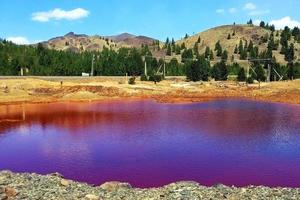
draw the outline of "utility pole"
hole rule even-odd
[[[166,75],[166,63],[164,61],[163,70],[163,76],[165,79]]]
[[[270,62],[272,62],[272,60],[270,59],[248,59],[249,64],[247,68],[247,79],[249,76],[249,69],[250,71],[249,67],[250,68],[254,71],[253,72],[255,71],[251,68],[250,63],[251,62],[260,62],[258,63],[263,62],[267,62],[268,69],[267,70],[267,82],[270,82],[271,73],[271,69]]]
[[[145,56],[144,63],[145,63],[144,68],[144,74],[147,78],[147,65],[146,58]]]
[[[270,82],[271,80],[271,67],[269,63],[267,64],[268,66],[267,78],[267,82]]]
[[[90,75],[93,76],[94,74],[94,64],[95,56],[93,53],[92,62],[91,71]]]

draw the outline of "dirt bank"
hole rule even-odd
[[[279,199],[300,199],[300,189],[284,188],[272,188],[260,186],[250,186],[242,188],[223,186],[225,185],[217,185],[213,187],[206,187],[194,182],[179,182],[170,184],[163,187],[157,188],[142,189],[134,188],[129,183],[111,182],[105,183],[99,186],[92,186],[84,183],[80,183],[65,179],[59,174],[55,174],[44,176],[33,174],[23,173],[25,174],[18,174],[7,171],[0,171],[0,199],[24,199],[39,200],[43,199],[47,200],[66,199],[74,200],[78,199],[93,200],[105,200],[124,199],[131,200],[146,199],[150,200],[175,199],[205,199],[218,200],[229,199],[233,200],[248,199]]]
[[[38,77],[40,78],[31,78],[16,79],[12,77],[5,79],[0,79],[0,104],[9,104],[23,102],[44,102],[67,101],[90,101],[117,98],[150,98],[165,103],[198,102],[221,98],[246,98],[267,101],[300,104],[300,80],[269,83],[261,83],[260,89],[258,84],[249,85],[233,82],[205,82],[191,83],[180,80],[166,80],[156,84],[149,82],[143,82],[137,81],[136,85],[130,85],[125,83],[124,78],[119,79],[115,77],[111,79],[99,77],[91,78],[57,78],[53,79]]]

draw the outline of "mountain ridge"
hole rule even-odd
[[[235,47],[239,45],[240,41],[247,44],[251,41],[255,47],[256,45],[260,52],[267,49],[267,41],[262,41],[264,37],[270,37],[271,33],[269,29],[263,27],[251,25],[245,25],[241,24],[237,25],[225,25],[214,27],[176,41],[175,44],[179,46],[184,44],[186,48],[193,49],[196,44],[200,54],[204,53],[208,46],[214,54],[214,61],[219,59],[215,54],[215,44],[219,41],[224,50],[226,50],[228,54],[228,60],[234,61],[235,60],[239,60],[240,55],[235,53],[234,54]],[[160,58],[166,56],[167,52],[166,48],[163,49],[165,43],[151,37],[140,35],[139,36],[129,33],[122,33],[117,35],[107,36],[102,36],[98,35],[90,36],[83,34],[77,34],[73,32],[70,32],[63,36],[56,37],[42,43],[48,48],[58,50],[68,50],[77,52],[88,51],[101,51],[105,48],[110,48],[117,50],[123,47],[128,48],[140,48],[144,45],[148,45],[151,51],[154,56],[159,55]],[[278,49],[273,51],[273,54],[280,63],[285,63],[284,55],[280,53],[280,44]],[[274,41],[278,43],[280,40],[281,29],[274,32]],[[290,41],[295,43],[295,54],[297,58],[300,58],[300,53],[298,50],[300,46],[297,41]],[[173,51],[169,57],[173,57],[180,61],[181,60],[181,56]],[[248,61],[240,61],[244,63]],[[196,42],[200,39],[199,43]],[[181,49],[180,55],[182,53]]]

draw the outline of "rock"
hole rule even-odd
[[[241,188],[225,186],[220,184],[213,187],[202,186],[195,182],[179,182],[170,184],[162,187],[145,189],[133,188],[128,183],[114,182],[109,182],[97,187],[84,183],[81,183],[52,176],[45,176],[36,174],[20,173],[4,173],[0,171],[0,177],[3,176],[5,184],[0,187],[0,200],[21,199],[72,199],[95,200],[100,200],[104,199],[115,200],[126,199],[130,200],[137,199],[207,199],[215,200],[224,199],[238,200],[243,199],[272,199],[276,200],[295,199],[299,199],[300,192],[300,188],[272,188],[261,186],[252,186]]]
[[[6,196],[10,198],[10,197],[14,197],[17,196],[18,192],[17,190],[11,187],[7,187],[6,186],[5,191]]]
[[[7,195],[5,194],[0,194],[0,200],[4,200],[8,199]]]
[[[68,180],[62,179],[60,183],[61,185],[66,187],[69,186],[70,182]]]
[[[49,174],[51,176],[63,178],[65,177],[61,174],[57,172]]]
[[[107,182],[101,185],[100,184],[100,188],[111,192],[111,191],[115,191],[121,189],[121,188],[125,189],[129,189],[133,187],[128,183],[123,183],[115,181],[111,181],[113,182]]]
[[[101,199],[97,196],[92,194],[87,194],[85,197],[85,199],[90,200],[99,200]]]

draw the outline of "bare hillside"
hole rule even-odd
[[[271,31],[264,28],[258,26],[240,25],[224,25],[226,26],[221,26],[213,28],[178,41],[176,43],[180,45],[184,42],[187,48],[193,48],[199,37],[200,37],[201,41],[198,47],[200,53],[204,53],[205,49],[208,45],[214,51],[215,45],[219,40],[223,49],[228,51],[229,59],[230,61],[231,56],[234,55],[235,61],[242,62],[246,61],[239,61],[239,55],[235,55],[234,52],[235,46],[239,44],[240,40],[249,44],[250,40],[252,41],[254,45],[259,47],[259,51],[264,51],[267,47],[267,43],[263,43],[260,38],[271,34]],[[277,51],[273,51],[273,55],[276,57],[277,61],[281,63],[285,63],[283,54],[278,53],[281,47],[280,45]],[[299,44],[291,39],[295,46],[297,61],[300,57],[298,49],[300,48]],[[275,30],[274,40],[280,40],[280,31],[277,33]],[[218,59],[215,55],[215,61]],[[228,35],[230,35],[230,39],[228,39]]]

